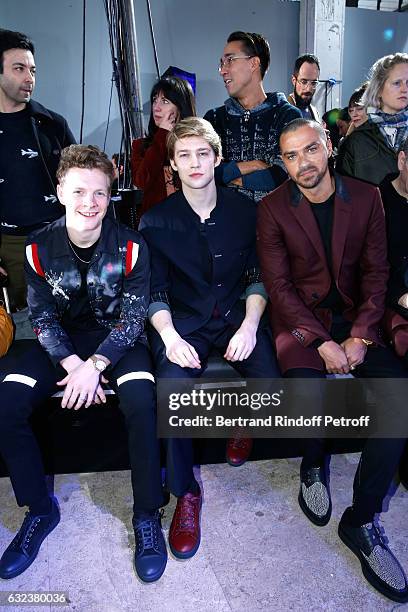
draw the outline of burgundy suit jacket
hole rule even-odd
[[[390,308],[387,307],[383,323],[386,333],[397,354],[402,357],[408,352],[408,320]]]
[[[310,346],[317,339],[330,340],[331,311],[318,306],[330,291],[331,278],[319,229],[310,205],[293,181],[287,180],[284,184],[263,199],[258,208],[258,250],[264,285],[270,298],[269,310],[281,371],[302,367],[324,370],[324,364],[317,350]],[[384,314],[388,272],[385,218],[379,190],[375,187],[354,179],[335,175],[336,189],[332,238],[332,264],[334,280],[345,305],[344,317],[352,323],[351,336],[367,339],[382,345],[380,334],[380,322]]]

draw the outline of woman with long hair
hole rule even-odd
[[[178,189],[177,178],[173,175],[167,155],[166,141],[168,133],[180,119],[196,115],[195,101],[193,91],[187,80],[171,76],[161,78],[154,86],[150,94],[151,113],[146,137],[134,140],[132,144],[132,155],[131,159],[132,179],[134,185],[143,191],[143,197],[140,215],[159,202]]]
[[[362,101],[367,112],[368,120],[358,127],[346,138],[337,158],[336,168],[341,173],[378,185],[388,173],[398,172],[397,157],[399,147],[408,134],[408,53],[396,53],[381,58],[375,62],[370,71],[370,79],[366,90],[363,95]]]

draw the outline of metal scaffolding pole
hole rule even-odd
[[[138,60],[136,26],[133,0],[118,0],[122,6],[123,24],[122,38],[124,45],[123,51],[125,55],[124,70],[127,77],[128,89],[128,98],[130,125],[130,135],[132,139],[141,137],[143,133],[142,109],[140,79],[140,73]]]
[[[117,90],[122,124],[125,150],[129,150],[132,139],[141,137],[143,132],[141,92],[137,48],[135,17],[133,0],[104,0],[106,16],[107,17],[115,85]]]

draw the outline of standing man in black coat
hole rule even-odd
[[[8,275],[10,295],[13,309],[18,310],[25,307],[27,290],[24,275],[24,247],[26,238],[29,233],[55,220],[64,213],[58,201],[56,191],[56,175],[61,149],[76,142],[66,121],[62,116],[31,100],[36,78],[33,43],[25,34],[8,30],[0,29],[0,259],[0,273]]]

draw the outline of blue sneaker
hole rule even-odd
[[[36,557],[43,541],[48,535],[58,524],[60,520],[60,513],[58,505],[55,499],[51,497],[51,509],[50,514],[33,516],[30,512],[26,513],[24,520],[20,529],[12,541],[3,554],[0,560],[0,577],[4,579],[11,579],[21,574],[32,564]]]
[[[162,575],[166,567],[168,555],[166,546],[161,526],[162,511],[157,510],[150,515],[146,513],[142,517],[133,519],[133,525],[135,533],[135,541],[136,545],[134,561],[136,573],[143,582],[153,582],[159,579]]]

